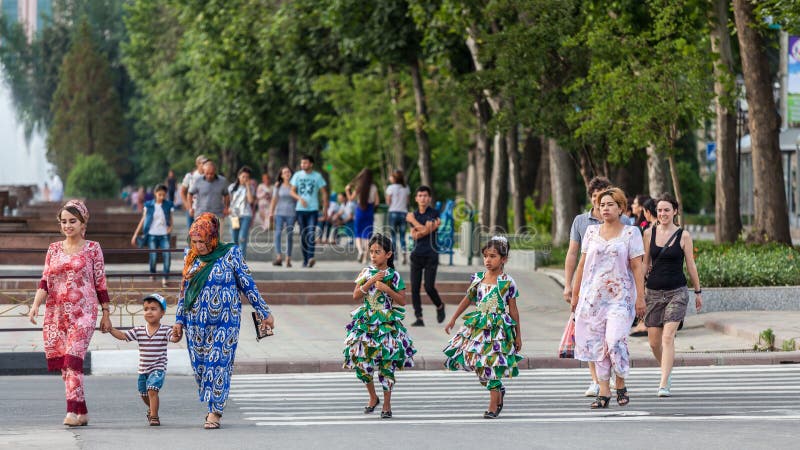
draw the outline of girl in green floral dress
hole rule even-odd
[[[473,274],[466,296],[462,300],[445,329],[448,335],[453,328],[458,317],[472,304],[477,305],[475,310],[463,316],[464,325],[444,349],[446,357],[445,366],[451,370],[461,369],[476,373],[481,384],[490,391],[489,409],[484,413],[484,418],[490,419],[497,418],[503,407],[503,399],[505,391],[501,378],[518,376],[518,362],[523,358],[518,353],[522,346],[519,315],[516,300],[519,295],[514,280],[502,270],[508,258],[509,246],[506,237],[494,236],[482,249],[486,271]]]
[[[391,404],[391,395],[395,380],[394,371],[413,366],[412,358],[416,351],[401,321],[405,316],[405,286],[400,274],[394,270],[394,265],[391,239],[377,233],[370,239],[368,247],[372,265],[362,270],[356,279],[353,294],[354,300],[363,300],[364,304],[352,312],[353,320],[346,326],[347,334],[344,344],[344,368],[354,369],[358,378],[364,382],[370,397],[368,405],[364,409],[365,414],[372,413],[380,402],[373,383],[373,378],[376,373],[383,389],[384,399],[381,417],[387,419],[392,417]]]

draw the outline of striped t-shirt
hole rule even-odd
[[[172,328],[161,324],[159,328],[152,336],[148,334],[146,325],[133,327],[125,333],[127,341],[138,341],[140,354],[138,374],[146,374],[156,370],[161,370],[165,371],[167,367],[167,347],[169,340],[172,336]]]

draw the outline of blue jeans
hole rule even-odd
[[[139,374],[137,382],[138,391],[143,396],[147,396],[148,391],[151,390],[160,391],[163,387],[165,375],[165,371],[161,370],[154,370],[145,374]]]
[[[293,241],[293,232],[295,220],[295,216],[286,216],[276,215],[274,219],[275,223],[274,238],[276,253],[278,255],[283,255],[282,246],[282,242],[281,238],[285,228],[287,232],[287,249],[286,253],[289,258],[291,258]]]
[[[393,246],[397,249],[398,240],[404,253],[407,249],[405,236],[406,232],[406,213],[402,212],[389,212],[389,224],[391,232],[391,237],[393,242]]]
[[[240,229],[235,229],[231,226],[232,242],[239,246],[242,253],[242,257],[246,259],[246,249],[249,235],[249,231],[253,216],[243,216],[239,218]]]
[[[148,242],[148,246],[151,250],[160,249],[170,249],[170,234],[165,235],[147,235]],[[163,264],[163,275],[166,277],[170,270],[171,257],[170,252],[162,252]],[[158,252],[149,252],[149,268],[151,274],[156,274],[157,256]]]
[[[311,258],[314,258],[315,242],[318,215],[318,211],[297,211],[296,215],[300,228],[301,245],[303,256],[304,265],[306,265]]]

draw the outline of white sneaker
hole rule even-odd
[[[589,387],[588,388],[585,393],[586,398],[587,397],[597,397],[599,394],[600,388],[599,384],[595,383],[590,383]]]

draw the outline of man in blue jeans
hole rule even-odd
[[[301,170],[294,173],[290,181],[292,187],[291,196],[297,200],[296,209],[296,217],[300,227],[301,246],[303,255],[303,267],[313,267],[315,263],[314,255],[317,224],[320,206],[320,194],[323,200],[322,216],[327,217],[328,198],[327,183],[319,172],[313,170],[314,160],[312,156],[306,155],[301,158]]]

